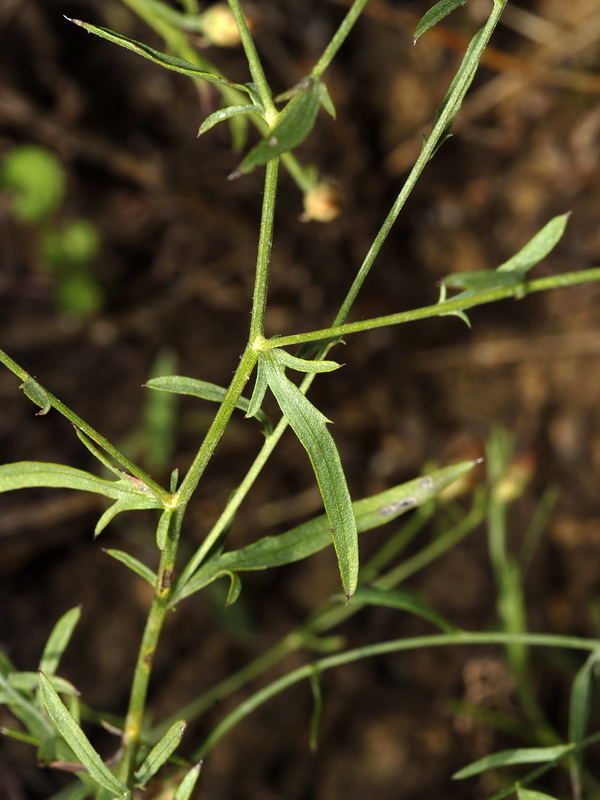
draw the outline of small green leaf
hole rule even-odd
[[[310,684],[313,697],[313,706],[311,716],[310,727],[309,744],[311,751],[316,752],[318,748],[318,732],[322,711],[322,693],[319,678],[321,677],[316,669],[310,674]]]
[[[27,398],[40,407],[40,411],[36,412],[38,416],[45,415],[51,410],[51,403],[47,393],[40,384],[36,382],[32,377],[20,385],[19,388],[22,389]]]
[[[311,132],[316,121],[321,101],[320,79],[310,76],[298,84],[296,93],[277,116],[273,125],[263,140],[248,153],[235,171],[231,174],[230,178],[238,177],[284,153],[292,150],[303,142]]]
[[[136,781],[141,788],[148,782],[170,757],[180,743],[182,737],[186,727],[186,721],[178,721],[173,723],[165,734],[160,740],[152,749],[140,767],[135,774]]]
[[[259,358],[257,364],[254,388],[252,393],[246,413],[246,417],[256,416],[264,400],[267,387],[267,379],[263,359]]]
[[[193,78],[203,80],[218,85],[236,89],[245,93],[251,93],[247,86],[231,82],[221,76],[205,71],[192,63],[180,58],[174,57],[156,50],[143,43],[130,39],[109,29],[92,25],[79,20],[66,17],[64,18],[87,31],[129,50],[165,68]]]
[[[309,360],[295,356],[282,349],[277,348],[272,351],[272,357],[284,366],[303,373],[324,373],[333,371],[341,367],[338,362],[326,360]]]
[[[268,385],[290,425],[309,456],[322,497],[329,522],[331,534],[336,552],[344,592],[349,599],[354,592],[358,579],[358,552],[357,529],[350,496],[339,454],[333,439],[326,426],[327,419],[285,375],[282,364],[277,361],[277,357],[268,351],[263,354]]]
[[[429,30],[436,25],[449,14],[457,8],[465,4],[469,0],[440,0],[436,4],[425,13],[418,23],[414,33],[413,44]]]
[[[417,615],[439,627],[443,631],[449,633],[456,632],[457,628],[437,612],[426,602],[412,593],[407,591],[396,589],[382,589],[375,587],[360,587],[354,595],[354,600],[362,604],[384,606],[408,612]]]
[[[248,113],[253,113],[261,115],[260,109],[252,105],[237,105],[220,109],[210,114],[202,123],[198,131],[198,138],[211,129],[220,122],[230,119],[235,116]]]
[[[560,800],[554,796],[551,796],[545,793],[533,790],[526,789],[522,787],[518,786],[517,789],[517,796],[518,800]]]
[[[194,789],[200,773],[202,762],[200,762],[190,769],[179,786],[172,800],[189,800]]]
[[[162,552],[165,548],[167,543],[170,525],[173,514],[173,509],[166,509],[162,514],[158,523],[156,540],[158,549]]]
[[[497,268],[496,272],[508,272],[524,274],[544,259],[554,248],[564,234],[571,212],[554,217],[516,254]]]
[[[224,400],[227,390],[213,383],[176,375],[153,378],[148,381],[145,386],[152,389],[197,397],[201,399],[219,403]],[[250,413],[250,401],[244,397],[240,397],[235,407],[245,412],[247,417],[255,417],[262,424],[266,435],[272,431],[272,423],[268,416],[260,409],[260,405]]]
[[[104,549],[106,553],[129,568],[139,576],[148,582],[152,587],[156,586],[157,576],[151,569],[134,557],[124,551],[113,549]]]
[[[302,560],[332,544],[329,522],[325,513],[278,536],[267,536],[239,550],[227,552],[207,562],[197,570],[186,584],[175,588],[173,600],[174,604],[208,585],[219,575],[225,572],[261,570]],[[477,462],[468,461],[455,464],[409,482],[389,489],[377,495],[353,502],[353,510],[358,531],[363,532],[379,527],[431,499],[471,470]]]
[[[70,640],[74,630],[81,616],[81,608],[78,606],[71,609],[67,612],[58,620],[47,641],[38,669],[49,677],[55,674],[62,656]]]
[[[131,795],[126,785],[114,776],[106,766],[97,752],[92,746],[82,729],[76,722],[44,674],[40,673],[39,677],[41,697],[45,707],[56,728],[93,779],[101,786],[120,798],[130,798]]]
[[[559,745],[546,747],[513,749],[497,752],[476,761],[456,772],[452,777],[459,780],[477,775],[489,769],[520,764],[545,763],[557,761],[572,751],[574,745]]]

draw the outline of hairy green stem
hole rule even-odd
[[[335,337],[343,337],[350,334],[440,316],[448,316],[482,305],[513,297],[521,299],[524,295],[577,285],[600,280],[600,268],[585,270],[527,281],[526,283],[478,292],[476,296],[460,297],[417,309],[365,320],[288,336],[284,336],[269,340],[262,345],[264,350],[293,345]]]
[[[245,16],[241,6],[240,0],[227,0],[237,25],[254,84],[261,101],[269,123],[275,119],[278,113],[274,103],[271,90],[266,78]]]
[[[424,636],[378,643],[350,650],[323,658],[294,670],[260,690],[244,701],[224,718],[204,741],[194,757],[199,759],[204,758],[224,735],[243,719],[274,696],[293,685],[327,670],[367,658],[399,652],[431,647],[477,645],[502,645],[519,642],[530,646],[574,649],[591,652],[600,651],[600,641],[552,634],[530,634],[516,635],[503,633],[469,632],[462,632]]]
[[[264,328],[270,263],[272,246],[277,185],[279,158],[275,158],[267,163],[266,168],[261,220],[253,298],[249,337],[249,345],[253,346],[257,340],[264,336]]]
[[[316,64],[310,74],[316,77],[320,77],[330,64],[351,31],[354,25],[360,16],[368,0],[355,0],[330,42]]]
[[[136,766],[136,758],[141,736],[148,688],[156,651],[166,615],[169,608],[169,598],[172,590],[171,579],[174,569],[184,510],[183,506],[173,513],[170,521],[165,548],[162,552],[153,599],[148,615],[137,658],[132,684],[122,740],[123,753],[119,765],[119,777],[130,786]]]

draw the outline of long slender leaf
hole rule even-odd
[[[74,719],[44,674],[40,673],[39,677],[41,697],[45,707],[56,728],[93,779],[101,786],[120,798],[130,798],[131,794],[126,785],[111,773],[80,727]]]
[[[113,558],[122,563],[145,580],[152,586],[156,586],[157,577],[156,573],[136,558],[123,551],[115,549],[105,549],[105,552]]]
[[[551,796],[546,793],[541,792],[534,790],[527,789],[522,787],[517,787],[517,800],[560,800],[554,796]]]
[[[152,389],[196,397],[201,399],[219,403],[224,400],[227,390],[222,387],[212,383],[178,375],[169,375],[150,379],[144,386]],[[262,424],[266,435],[272,431],[272,423],[268,416],[258,407],[250,413],[250,401],[244,397],[240,397],[235,407],[245,412],[247,417],[253,416]]]
[[[224,572],[261,570],[302,560],[332,544],[329,522],[326,513],[315,518],[280,535],[265,537],[239,550],[224,553],[201,566],[186,584],[174,589],[173,604],[194,593],[210,583]],[[401,515],[433,498],[471,470],[477,462],[466,460],[392,488],[373,496],[356,501],[352,505],[358,532],[368,531],[392,521]]]
[[[203,70],[194,64],[183,59],[166,54],[156,50],[143,43],[128,38],[107,28],[99,27],[76,19],[64,18],[87,31],[133,52],[165,68],[188,76],[196,79],[200,79],[211,83],[236,89],[245,93],[251,94],[248,86],[231,82],[221,76]]]
[[[600,660],[600,653],[592,653],[580,669],[574,679],[571,693],[569,713],[569,740],[577,745],[584,738],[590,714],[590,696],[595,670]],[[571,784],[578,789],[573,794],[579,796],[581,785],[582,761],[582,754],[578,751],[571,756],[570,762]]]
[[[186,727],[186,722],[181,720],[172,724],[164,735],[152,749],[140,767],[134,775],[139,786],[144,787],[146,783],[150,780],[169,758],[181,742],[182,737]]]
[[[469,1],[467,0],[440,0],[436,4],[425,13],[418,23],[414,33],[414,42],[421,38],[424,34],[457,8]]]
[[[202,123],[198,131],[198,138],[211,129],[220,122],[230,119],[237,115],[250,113],[261,114],[260,109],[254,105],[243,105],[231,106],[217,110],[209,115]]]
[[[546,747],[513,749],[501,751],[482,758],[461,769],[452,776],[455,779],[463,779],[477,775],[489,769],[520,764],[545,763],[557,761],[572,751],[573,745],[558,745]]]
[[[15,672],[8,678],[7,685],[18,691],[34,691],[39,686],[39,677],[37,672]],[[50,674],[48,679],[57,692],[76,696],[78,691],[73,684],[69,681],[56,675]]]
[[[319,486],[329,523],[345,595],[350,598],[357,586],[359,558],[357,529],[351,499],[341,461],[333,438],[326,427],[327,419],[292,382],[286,378],[283,365],[277,361],[276,350],[264,353],[267,382],[283,413],[309,456]]]
[[[49,677],[55,673],[61,658],[70,640],[74,630],[81,616],[81,608],[78,606],[71,609],[62,616],[56,624],[49,637],[45,646],[39,666],[39,670]]]

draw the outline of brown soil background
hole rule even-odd
[[[62,14],[110,26],[160,47],[158,39],[113,0],[3,0],[0,9],[0,157],[22,142],[41,143],[59,155],[68,173],[68,196],[60,215],[88,219],[102,231],[103,247],[94,267],[106,299],[98,316],[78,324],[56,311],[51,277],[41,269],[36,236],[10,216],[10,197],[0,196],[1,346],[96,428],[143,459],[140,431],[145,381],[159,352],[173,355],[177,372],[227,385],[246,338],[262,175],[226,181],[237,160],[224,125],[198,141],[194,134],[215,96],[200,97],[192,83],[69,26]],[[473,331],[451,317],[352,338],[339,354],[347,367],[316,382],[313,398],[331,419],[354,497],[364,496],[416,475],[430,458],[442,463],[479,454],[493,423],[503,424],[516,439],[518,453],[536,464],[533,480],[510,520],[518,543],[547,485],[559,487],[559,500],[528,577],[527,597],[531,629],[597,637],[599,628],[600,534],[600,289],[593,284],[482,308],[472,313]],[[538,276],[597,266],[600,252],[600,9],[596,0],[526,0],[509,8],[451,139],[432,162],[392,234],[352,314],[355,320],[435,302],[439,278],[451,272],[495,266],[513,253],[554,214],[573,210],[566,237],[536,272]],[[479,682],[486,687],[482,704],[502,710],[513,708],[504,661],[498,651],[450,650],[385,657],[353,665],[323,676],[324,711],[319,752],[309,751],[310,692],[301,685],[263,707],[221,742],[205,765],[198,796],[210,800],[368,800],[484,797],[494,792],[493,782],[451,782],[452,771],[495,748],[525,744],[477,723],[461,724],[450,707]],[[327,325],[407,171],[470,35],[489,6],[475,0],[413,49],[411,31],[429,2],[373,2],[326,78],[337,109],[337,122],[324,116],[298,155],[338,183],[346,196],[343,214],[329,226],[300,222],[301,196],[285,174],[278,206],[268,333],[288,333]],[[138,581],[99,549],[119,546],[152,561],[152,533],[144,517],[120,516],[97,544],[90,535],[100,506],[88,497],[41,492],[2,496],[0,520],[0,633],[3,646],[21,669],[35,669],[47,634],[60,614],[80,603],[84,614],[62,667],[91,706],[122,714],[148,598]],[[158,720],[277,640],[338,586],[330,552],[296,567],[247,577],[238,609],[247,621],[225,626],[217,597],[194,596],[169,622],[159,653],[150,700]],[[343,14],[343,5],[325,0],[265,0],[254,5],[258,47],[276,91],[290,87],[309,70]],[[320,508],[305,457],[289,435],[234,525],[234,545],[291,527]],[[469,629],[495,625],[494,595],[483,530],[410,582],[444,614]],[[66,422],[55,413],[37,418],[11,374],[0,374],[2,461],[47,460],[96,469]],[[192,505],[186,532],[190,552],[206,531],[261,443],[257,427],[239,417],[231,426]],[[64,783],[62,775],[37,769],[29,749],[1,742],[0,795],[11,800],[48,797]],[[582,660],[568,653],[559,663],[543,652],[534,654],[543,708],[559,730],[566,731],[569,679]],[[388,609],[360,613],[343,631],[351,645],[431,630]],[[212,408],[182,401],[173,463],[185,470],[209,421]],[[234,79],[247,80],[241,54],[212,48],[206,54]],[[229,700],[186,733],[187,748],[222,716]],[[561,797],[569,795],[564,775],[556,773],[544,786]]]

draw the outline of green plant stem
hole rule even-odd
[[[147,488],[152,492],[160,503],[166,506],[171,506],[171,495],[148,475],[145,471],[135,464],[116,447],[44,387],[42,388],[51,407],[56,410],[130,473],[144,483]],[[0,349],[0,362],[6,366],[12,373],[24,382],[36,379],[10,357],[6,352]]]
[[[270,124],[276,117],[278,112],[273,100],[271,89],[266,79],[263,68],[261,63],[241,5],[240,0],[227,0],[238,28],[254,84],[263,106],[267,120]]]
[[[194,757],[200,759],[205,757],[226,733],[257,708],[285,689],[312,676],[315,672],[322,673],[327,670],[367,658],[400,652],[431,647],[477,645],[502,645],[519,642],[531,646],[541,647],[566,648],[592,652],[600,650],[600,641],[581,638],[549,634],[534,634],[512,635],[503,633],[457,632],[455,633],[416,637],[379,643],[350,650],[323,658],[294,670],[268,685],[244,701],[221,721],[204,741]]]
[[[171,579],[174,569],[184,510],[184,506],[173,513],[170,523],[165,548],[162,552],[153,599],[148,615],[137,658],[122,739],[123,753],[119,766],[119,777],[130,786],[136,766],[136,758],[141,736],[147,693],[155,655],[166,614],[169,608],[169,598],[172,590]]]
[[[269,270],[272,246],[277,185],[279,158],[275,158],[267,163],[266,168],[260,230],[256,267],[252,308],[249,336],[249,343],[252,347],[257,340],[263,338],[267,297]]]
[[[513,297],[521,299],[524,295],[577,285],[600,280],[600,268],[585,270],[528,281],[525,285],[506,286],[483,291],[474,296],[447,300],[443,302],[413,310],[331,327],[269,340],[263,344],[262,349],[267,350],[335,337],[342,337],[355,333],[440,316],[446,316],[478,306]]]
[[[354,25],[360,16],[368,0],[354,0],[354,2],[328,45],[311,72],[311,76],[320,77],[330,64],[351,31]]]

